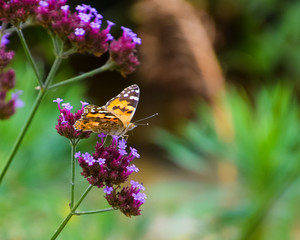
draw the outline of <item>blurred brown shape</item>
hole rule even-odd
[[[201,96],[209,102],[213,108],[216,124],[221,136],[227,138],[232,136],[232,131],[230,117],[226,112],[221,97],[224,91],[224,78],[220,67],[212,46],[212,41],[209,37],[208,32],[213,33],[214,29],[213,25],[206,14],[202,10],[202,14],[186,1],[182,0],[143,0],[138,3],[134,12],[138,13],[136,17],[140,23],[141,27],[139,33],[143,41],[140,51],[141,55],[140,78],[156,86],[156,90],[157,103],[154,95],[151,104],[161,108],[156,110],[160,113],[160,117],[166,118],[164,126],[170,127],[178,118],[193,116],[192,104]],[[202,19],[201,15],[206,17]],[[203,22],[206,22],[205,28]]]
[[[224,79],[206,30],[203,25],[198,13],[190,4],[182,0],[143,0],[138,6],[138,18],[142,23],[141,35],[143,42],[141,49],[143,63],[140,70],[146,74],[149,81],[159,83],[172,88],[187,88],[194,92],[201,93],[209,99],[222,92]]]

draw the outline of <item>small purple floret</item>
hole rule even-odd
[[[89,105],[89,103],[81,101],[79,102],[82,104],[82,108],[87,105]]]
[[[19,99],[19,96],[24,92],[20,90],[14,93],[12,93],[12,98],[10,99],[14,100],[14,107],[16,108],[20,108],[24,106],[24,102],[23,101]]]
[[[99,165],[101,165],[105,164],[106,159],[102,158],[98,158],[97,163],[98,161]]]
[[[135,148],[130,147],[131,153],[134,157],[139,158],[140,158],[140,156]]]
[[[47,7],[50,5],[45,1],[40,1],[39,4],[41,7]]]
[[[139,172],[139,170],[133,163],[131,166],[127,166],[127,170],[131,172]]]
[[[63,113],[61,113],[62,119],[61,123],[62,125],[67,124],[67,122],[65,118]]]
[[[72,108],[73,110],[73,106],[69,103],[63,103],[62,106],[66,109],[70,111]]]
[[[137,188],[144,191],[145,189],[145,187],[137,181],[131,180],[130,183],[132,186],[132,187]]]
[[[110,28],[112,26],[117,25],[111,21],[107,20],[108,28]]]
[[[52,101],[55,102],[59,103],[63,101],[63,99],[59,98],[56,99]]]
[[[65,6],[61,6],[61,10],[65,12],[69,12],[68,11],[70,7],[69,5],[63,5]]]
[[[121,156],[123,156],[127,155],[127,154],[126,150],[122,149],[119,149],[118,151]]]
[[[113,188],[111,187],[106,186],[104,189],[104,193],[109,195],[109,193],[110,195],[113,190]]]
[[[77,158],[79,158],[81,154],[80,150],[79,152],[75,153],[74,157]]]
[[[101,26],[101,20],[96,21],[98,22],[91,22],[90,25],[92,29],[99,30]]]
[[[127,145],[126,146],[127,143],[125,139],[123,137],[119,142],[118,146],[120,150],[121,149],[126,149]]]
[[[113,140],[114,141],[118,141],[118,140],[120,136],[112,136]]]
[[[92,14],[88,14],[81,12],[79,12],[78,16],[80,20],[84,23],[88,23],[90,20],[92,16],[90,15]]]
[[[97,135],[99,136],[97,137],[103,138],[107,136],[106,134],[102,133],[101,133]]]
[[[91,158],[88,158],[86,162],[87,162],[89,166],[92,166],[94,164],[95,160],[94,161],[93,157],[89,157]]]
[[[9,45],[10,40],[9,42],[8,37],[11,35],[9,34],[4,34],[2,37],[0,45],[2,46],[2,47],[7,45],[8,43]]]
[[[82,28],[76,28],[75,31],[75,35],[79,37],[84,35],[85,34],[85,30]]]
[[[142,203],[143,203],[147,200],[145,200],[147,197],[145,193],[140,193],[140,192],[136,194],[134,192],[132,195],[134,199],[141,202]]]

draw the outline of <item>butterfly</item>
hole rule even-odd
[[[91,131],[97,133],[103,133],[107,135],[118,136],[123,136],[129,131],[133,130],[137,125],[131,122],[133,116],[135,112],[139,101],[140,91],[139,86],[135,84],[126,88],[119,94],[115,97],[108,101],[105,105],[101,107],[91,104],[84,107],[83,113],[80,119],[76,121],[74,125],[73,125],[76,130],[85,131]]]

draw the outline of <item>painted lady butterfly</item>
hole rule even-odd
[[[76,130],[85,131],[91,131],[97,133],[103,133],[108,135],[121,136],[125,134],[129,131],[134,129],[137,125],[130,122],[134,114],[138,104],[140,92],[139,87],[135,84],[124,89],[120,94],[113,98],[109,101],[104,106],[100,107],[92,104],[85,106],[82,114],[80,119],[75,122],[74,127]]]

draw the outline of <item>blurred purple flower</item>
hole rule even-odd
[[[133,72],[140,63],[138,60],[137,56],[135,54],[136,49],[136,45],[140,45],[141,43],[141,39],[137,37],[137,34],[133,33],[131,29],[123,27],[122,26],[123,33],[121,37],[117,40],[113,40],[110,45],[109,51],[111,60],[115,63],[117,71],[118,70],[125,77],[129,74]]]
[[[35,11],[38,6],[40,1],[38,0],[13,0],[15,1],[9,0],[0,0],[0,21],[8,23],[8,22],[11,23],[16,26],[21,22],[25,22],[30,16],[34,16]]]
[[[9,42],[8,37],[11,35],[9,34],[4,34],[2,37],[0,44],[1,47],[5,47],[8,43],[9,45],[10,40]]]

